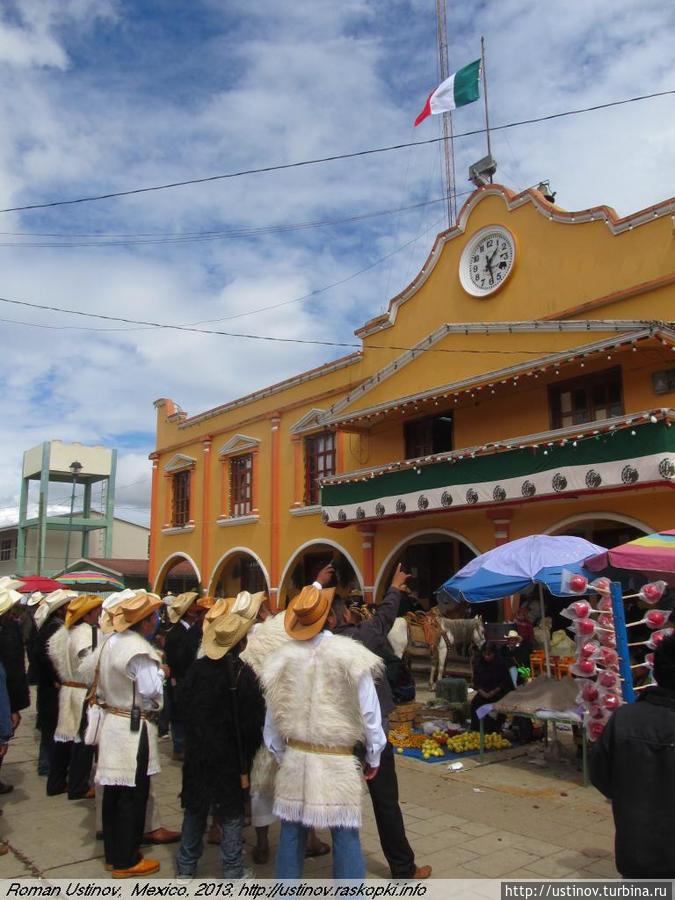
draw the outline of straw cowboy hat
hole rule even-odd
[[[21,589],[25,584],[21,581],[13,578],[9,576],[2,576],[0,579],[0,590],[12,590],[17,591]]]
[[[506,636],[506,640],[509,640],[516,639],[521,642],[521,636],[516,630],[512,629],[510,630],[509,630]]]
[[[39,605],[34,616],[34,621],[39,629],[46,619],[62,606],[78,596],[77,592],[63,589],[57,589],[46,596]]]
[[[36,591],[26,600],[26,605],[30,607],[39,605],[44,599],[44,595],[40,591]]]
[[[179,594],[167,607],[167,614],[170,621],[175,624],[180,620],[190,607],[196,598],[199,596],[197,592],[192,591]]]
[[[289,603],[284,620],[284,626],[287,633],[291,638],[298,640],[307,640],[318,634],[322,629],[330,611],[336,588],[325,588],[320,590],[311,585],[303,588],[301,592]]]
[[[133,598],[124,600],[115,607],[112,623],[113,630],[118,633],[125,631],[142,621],[160,608],[162,604],[161,597],[142,591],[138,591]]]
[[[17,603],[22,599],[22,595],[13,589],[4,588],[0,587],[0,616],[4,615],[7,612]]]
[[[217,602],[217,598],[207,595],[205,595],[198,600],[196,604],[197,607],[208,610],[212,608],[215,604]]]
[[[265,592],[259,592],[253,595],[245,591],[240,593],[234,601],[224,601],[223,611],[219,615],[213,616],[207,624],[206,619],[203,631],[203,646],[205,654],[212,659],[220,659],[243,639],[255,622],[261,605],[265,596]],[[206,615],[211,617],[218,605],[217,603]]]
[[[86,615],[91,611],[102,605],[104,599],[97,595],[80,595],[69,603],[66,613],[65,622],[65,628],[70,629]]]
[[[109,634],[113,632],[113,618],[117,606],[123,602],[136,597],[137,591],[128,588],[122,591],[109,594],[102,604],[102,610],[99,623],[99,626],[103,634]]]

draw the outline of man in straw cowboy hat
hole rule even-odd
[[[166,634],[164,651],[170,671],[169,681],[170,707],[170,723],[173,746],[173,759],[179,761],[183,759],[184,745],[184,736],[183,713],[180,702],[181,686],[188,669],[196,658],[201,638],[201,616],[206,610],[198,605],[198,593],[194,591],[179,594],[166,607],[166,614],[172,626]]]
[[[368,784],[382,850],[390,867],[391,877],[396,879],[427,878],[431,875],[431,866],[417,866],[414,853],[406,836],[404,821],[400,805],[394,753],[392,745],[388,741],[381,755],[379,773]],[[327,624],[334,633],[357,641],[382,658],[389,648],[387,637],[399,612],[399,606],[409,574],[404,572],[400,563],[396,569],[388,591],[369,619],[357,619],[343,601],[335,600]],[[387,719],[395,707],[390,685],[386,675],[375,680],[385,734],[388,730]],[[327,583],[332,572],[330,565],[318,577]]]
[[[21,711],[30,705],[30,695],[25,665],[25,651],[21,629],[13,614],[21,600],[21,595],[17,590],[23,583],[3,576],[0,580],[0,661],[4,667],[7,693],[9,702],[12,734],[16,731],[21,721]],[[0,781],[0,794],[10,793],[13,789],[12,785]]]
[[[95,749],[83,743],[85,698],[93,680],[94,670],[90,663],[98,644],[98,621],[103,597],[91,594],[79,596],[70,601],[66,608],[64,627],[57,630],[48,643],[48,653],[60,680],[58,720],[54,736],[47,792],[50,796],[67,791],[69,799],[94,798],[94,792],[90,790],[90,778]]]
[[[56,631],[63,626],[67,604],[77,596],[77,592],[63,589],[57,589],[46,596],[37,607],[34,618],[38,631],[31,648],[30,664],[37,688],[36,724],[41,733],[38,761],[38,775],[49,775],[50,764],[54,733],[57,725],[59,708],[58,704],[59,678],[47,651],[47,644]]]
[[[203,656],[192,665],[184,681],[183,690],[190,702],[185,704],[185,757],[181,798],[184,809],[181,844],[176,859],[177,875],[189,877],[193,876],[202,853],[204,832],[209,811],[213,807],[220,821],[222,834],[220,845],[223,878],[241,878],[245,876],[242,833],[249,772],[253,758],[262,741],[265,710],[262,694],[253,670],[241,661],[240,654],[245,645],[246,636],[256,620],[264,594],[243,591],[233,600],[219,600],[207,613],[203,630]]]
[[[276,780],[274,812],[282,819],[276,866],[277,878],[298,878],[302,876],[308,827],[330,828],[333,846],[333,875],[337,878],[365,878],[365,864],[360,844],[362,778],[371,779],[377,774],[381,753],[386,743],[373,676],[382,674],[383,663],[359,643],[324,630],[335,590],[322,588],[321,572],[316,583],[303,589],[289,604],[283,624],[292,639],[266,660],[261,673],[267,707],[264,741],[281,762]],[[364,772],[353,751],[359,741],[366,745]]]
[[[151,775],[160,771],[157,744],[157,714],[162,705],[164,673],[161,668],[159,655],[150,642],[159,624],[160,597],[138,590],[132,598],[123,600],[110,610],[113,632],[101,647],[97,667],[97,689],[104,715],[100,734],[96,784],[104,787],[102,814],[105,861],[115,879],[153,874],[160,869],[159,861],[143,858],[139,848],[142,842]]]

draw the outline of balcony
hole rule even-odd
[[[407,517],[473,507],[489,508],[554,498],[576,497],[614,490],[638,489],[648,486],[675,486],[675,430],[671,427],[675,410],[665,408],[629,414],[596,422],[464,449],[413,460],[397,461],[375,469],[358,471],[324,480],[321,491],[322,518],[325,524],[338,527],[357,522]]]

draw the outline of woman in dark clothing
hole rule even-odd
[[[185,811],[180,846],[176,860],[178,876],[193,876],[203,849],[203,835],[209,812],[212,808],[222,825],[221,855],[224,878],[240,878],[244,875],[242,834],[245,800],[240,775],[249,772],[253,758],[261,743],[265,712],[264,700],[254,671],[239,659],[239,654],[245,646],[245,635],[256,619],[261,595],[248,596],[251,602],[242,612],[227,613],[227,601],[219,600],[208,614],[204,627],[204,656],[196,660],[187,673],[181,687],[185,728],[185,754],[181,800]]]
[[[9,700],[12,729],[15,732],[21,720],[20,711],[27,708],[30,704],[30,695],[25,665],[25,653],[21,629],[13,614],[13,607],[9,606],[0,616],[0,662],[4,668],[6,676],[6,688]],[[0,794],[5,794],[13,791],[13,786],[6,783],[0,782]]]
[[[483,646],[479,658],[475,664],[473,675],[473,685],[476,692],[471,702],[471,716],[472,730],[479,730],[478,708],[489,703],[495,703],[514,688],[507,664],[497,653],[493,644],[488,643]],[[494,720],[485,719],[485,733],[501,729],[505,716],[498,716],[496,726],[492,725]]]

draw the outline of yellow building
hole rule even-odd
[[[389,311],[360,328],[361,351],[198,415],[187,416],[172,399],[157,400],[157,441],[153,464],[150,582],[157,591],[197,584],[213,595],[265,587],[280,607],[328,560],[336,561],[341,589],[379,598],[399,558],[414,570],[416,592],[426,600],[463,562],[503,541],[535,533],[576,533],[608,546],[642,533],[674,526],[675,429],[671,428],[675,390],[675,268],[674,199],[621,219],[607,206],[568,213],[532,189],[517,195],[497,184],[477,190],[462,208],[456,227],[439,235],[421,272],[389,305]]]

